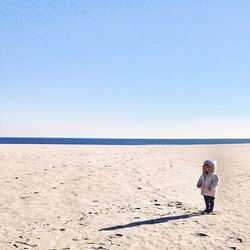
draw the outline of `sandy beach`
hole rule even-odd
[[[48,250],[87,249],[250,249],[250,145],[240,145],[166,146],[100,146],[36,145],[0,145],[0,166],[1,170],[0,181],[0,249],[44,249]],[[196,187],[196,183],[201,173],[201,167],[204,160],[213,158],[217,160],[218,164],[217,172],[221,179],[216,199],[214,215],[202,215],[198,212],[204,209],[204,202],[200,192]]]

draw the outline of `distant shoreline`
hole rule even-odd
[[[240,139],[235,138],[219,139],[220,138],[212,139],[140,139],[142,138],[136,139],[114,138],[56,138],[48,137],[50,138],[42,137],[0,137],[0,144],[45,144],[82,145],[208,145],[217,144],[215,145],[222,144],[250,144],[250,138],[238,138]]]

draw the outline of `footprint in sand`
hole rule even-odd
[[[200,237],[208,237],[210,236],[204,233],[197,233],[196,235]]]
[[[75,238],[75,237],[71,239],[74,241],[80,241],[82,239],[80,238]]]
[[[61,248],[52,248],[48,250],[70,250],[70,247],[65,247]]]
[[[161,204],[160,203],[156,203],[153,205],[157,206],[161,206]]]
[[[27,199],[31,197],[29,196],[22,196],[19,198],[23,199]]]
[[[183,206],[182,202],[177,201],[175,202],[170,202],[166,205],[169,207],[174,207],[175,206],[177,208],[182,208]]]
[[[95,249],[98,250],[108,250],[108,248],[104,248],[103,246],[99,246]]]
[[[116,233],[115,236],[119,237],[123,237],[124,236],[120,233]]]
[[[30,239],[27,239],[23,240],[25,239],[21,236],[19,236],[19,239],[22,239],[20,240],[16,240],[13,244],[14,247],[19,248],[20,246],[20,248],[24,247],[24,249],[29,249],[27,248],[25,247],[30,247],[34,248],[38,246],[35,244],[33,244],[29,243]]]
[[[243,240],[239,237],[228,237],[228,239],[226,239],[237,243],[243,243]]]
[[[137,207],[133,209],[137,210],[140,210],[142,208],[139,207]]]
[[[82,221],[87,218],[87,215],[83,213],[81,217],[80,216],[79,221]],[[89,213],[91,213],[90,211]]]
[[[53,231],[66,231],[66,229],[64,228],[52,228]]]
[[[177,208],[181,208],[183,206],[182,203],[183,202],[177,202],[179,201],[175,202],[175,204]]]
[[[123,234],[119,233],[114,234],[116,235],[112,235],[108,237],[110,238],[113,239],[111,238],[123,237]]]

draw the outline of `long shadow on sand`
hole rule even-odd
[[[111,227],[103,228],[98,231],[110,231],[120,229],[129,228],[144,225],[150,225],[164,223],[170,221],[176,220],[185,219],[197,216],[201,216],[203,214],[197,213],[188,213],[190,214],[186,214],[174,216],[162,217],[154,219],[147,220],[134,222],[127,224],[123,225],[119,225]]]

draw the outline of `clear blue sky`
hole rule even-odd
[[[154,138],[187,137],[250,137],[250,4],[249,0],[191,1],[114,0],[101,1],[97,0],[71,1],[19,1],[1,0],[0,5],[0,136],[50,136],[73,137],[150,137]]]

